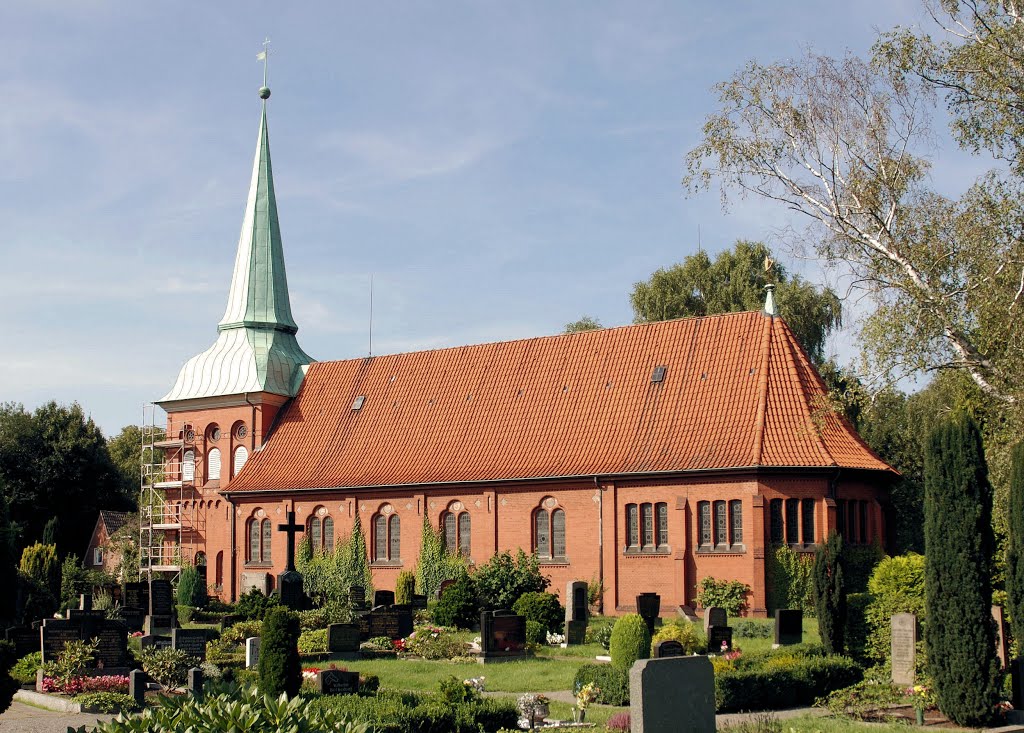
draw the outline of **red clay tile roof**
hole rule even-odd
[[[678,320],[540,338],[312,364],[297,396],[283,411],[270,438],[225,490],[229,493],[269,490],[388,486],[578,476],[602,476],[752,467],[843,467],[891,472],[845,421],[827,408],[825,387],[785,322],[756,311]],[[663,382],[651,381],[656,366],[666,366]],[[360,410],[351,409],[358,396],[366,397]]]

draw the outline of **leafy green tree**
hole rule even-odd
[[[568,334],[594,330],[601,330],[603,327],[599,320],[588,315],[584,315],[576,321],[566,324],[564,333]]]
[[[108,450],[115,468],[124,493],[129,496],[138,494],[140,486],[141,459],[143,440],[142,429],[136,425],[129,425],[122,428],[119,434],[108,440]]]
[[[334,571],[337,575],[339,590],[343,595],[347,595],[349,587],[353,585],[360,585],[365,589],[368,598],[372,597],[373,589],[372,578],[367,551],[366,539],[362,529],[360,517],[356,515],[352,531],[346,540],[334,553]]]
[[[135,505],[135,494],[126,494],[108,453],[105,439],[94,421],[85,417],[80,405],[63,406],[50,402],[29,413],[21,405],[7,404],[0,406],[0,490],[7,502],[11,520],[20,531],[21,541],[27,544],[42,538],[46,523],[56,517],[61,528],[56,537],[59,555],[86,545],[99,509],[132,510]]]
[[[815,608],[821,640],[827,654],[843,654],[845,646],[845,634],[847,611],[846,595],[843,574],[842,539],[838,533],[832,531],[824,544],[817,546],[814,567]]]
[[[276,606],[267,611],[261,630],[260,652],[258,661],[259,689],[263,694],[275,697],[285,693],[290,699],[298,695],[302,677],[298,645],[300,626],[297,614],[281,606]]]
[[[740,240],[731,249],[720,252],[713,261],[704,251],[686,257],[682,263],[655,272],[648,281],[635,283],[630,297],[636,322],[651,322],[691,316],[701,316],[763,309],[765,302],[765,286],[771,283],[777,284],[776,299],[780,313],[814,362],[818,365],[824,361],[825,342],[828,334],[841,325],[841,303],[835,292],[828,288],[819,288],[798,276],[790,276],[785,268],[775,262],[772,252],[763,243]]]
[[[541,573],[537,555],[528,555],[520,547],[514,556],[508,551],[497,553],[475,571],[474,578],[482,605],[489,609],[510,609],[523,593],[544,591],[550,583],[549,579]]]
[[[448,552],[441,530],[433,527],[428,517],[424,515],[421,531],[420,553],[416,569],[417,585],[420,593],[432,598],[444,580],[456,580],[467,573],[465,559],[458,555]]]
[[[452,585],[448,587],[435,606],[433,616],[435,622],[443,626],[448,626],[460,628],[472,628],[474,624],[480,622],[480,609],[477,596],[478,591],[475,583],[463,567],[461,572]]]
[[[1007,562],[1006,585],[1009,616],[1012,624],[1012,633],[1019,646],[1024,646],[1024,442],[1020,442],[1013,448],[1012,468],[1009,486],[1009,539],[1007,551]]]
[[[934,680],[940,709],[960,726],[979,727],[992,720],[999,693],[994,631],[990,610],[992,591],[991,576],[994,539],[991,524],[992,491],[988,481],[980,433],[973,419],[964,413],[957,413],[931,434],[925,460],[925,586],[928,621],[925,636],[930,671]]]

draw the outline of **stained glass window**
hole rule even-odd
[[[323,519],[323,545],[326,552],[333,552],[334,527],[334,523],[332,518],[328,516]]]
[[[456,516],[450,512],[445,512],[443,518],[443,530],[446,547],[449,553],[454,553],[457,547],[456,540]]]
[[[385,561],[387,558],[387,525],[386,518],[382,515],[377,515],[374,521],[374,560],[379,561]]]
[[[783,503],[782,499],[771,499],[769,504],[770,514],[770,539],[773,544],[780,544],[784,541],[783,518]]]
[[[738,545],[743,543],[742,500],[732,500],[730,503],[731,525],[732,530],[731,539],[731,544]]]
[[[389,560],[393,561],[397,561],[401,558],[400,547],[400,517],[396,514],[390,517],[389,524],[389,531],[390,549]]]
[[[727,536],[728,526],[727,522],[726,501],[714,501],[715,528],[715,545],[726,545],[728,541]]]
[[[700,525],[700,544],[703,546],[710,546],[712,541],[711,507],[709,502],[698,502],[698,510]]]
[[[535,549],[538,556],[544,558],[550,558],[551,554],[549,529],[549,516],[547,511],[543,509],[538,509],[535,514]]]
[[[815,499],[806,498],[802,500],[802,540],[805,545],[815,543]]]
[[[657,543],[659,547],[666,547],[668,544],[668,511],[666,503],[657,503],[656,508],[657,532]]]
[[[311,546],[314,552],[322,551],[322,528],[320,518],[313,516],[309,523],[310,540]]]
[[[640,504],[642,530],[643,528],[643,546],[646,548],[652,548],[654,545],[654,529],[652,505],[649,503]]]
[[[471,520],[468,512],[464,512],[459,515],[458,520],[459,550],[463,557],[470,558],[471,550]]]
[[[561,509],[555,509],[552,513],[551,519],[552,523],[552,556],[558,558],[564,558],[566,555],[566,541],[565,512]]]
[[[251,519],[249,526],[249,562],[259,562],[261,557],[260,546],[260,523],[258,519]]]
[[[262,559],[265,564],[271,562],[271,551],[272,529],[271,519],[267,518],[262,521]]]
[[[626,508],[627,518],[627,539],[626,543],[628,547],[636,547],[639,545],[638,514],[638,508],[636,504],[628,504]]]
[[[799,526],[800,499],[787,499],[785,504],[786,514],[786,542],[789,544],[796,544],[800,542]]]

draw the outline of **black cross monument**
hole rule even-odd
[[[295,556],[295,533],[304,531],[304,526],[296,523],[294,510],[289,510],[287,514],[287,523],[279,524],[277,530],[287,533],[287,551],[285,571],[277,577],[277,586],[281,603],[292,610],[299,610],[304,607],[306,598],[303,589],[302,575],[296,570],[294,562]]]

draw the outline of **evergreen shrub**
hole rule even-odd
[[[609,647],[613,666],[627,673],[636,660],[649,658],[651,647],[651,636],[645,622],[639,615],[634,613],[621,616],[615,623],[613,628]]]
[[[429,517],[424,514],[421,530],[421,539],[420,552],[416,569],[416,583],[420,593],[426,595],[428,599],[433,599],[441,583],[445,580],[456,579],[466,572],[465,559],[455,553],[448,552],[442,532],[431,525]]]
[[[697,601],[702,608],[719,607],[724,608],[730,617],[740,616],[747,605],[747,597],[751,591],[749,585],[736,580],[718,580],[708,575],[700,581]]]
[[[255,589],[253,589],[241,596],[235,606],[235,614],[242,616],[247,619],[252,620],[262,620],[265,616],[268,610],[278,605],[278,600],[276,596],[268,596]]]
[[[672,619],[662,625],[651,639],[651,645],[652,651],[655,644],[661,641],[672,640],[679,642],[682,646],[685,654],[703,653],[706,648],[706,640],[702,631],[698,629],[697,625],[685,619]]]
[[[573,689],[580,689],[587,684],[592,683],[600,690],[596,702],[603,704],[615,706],[629,705],[629,685],[628,672],[607,664],[584,664],[577,670],[574,680]]]
[[[878,663],[886,662],[891,652],[891,616],[898,613],[915,613],[921,622],[925,615],[925,557],[914,552],[905,555],[885,558],[875,566],[868,583],[870,597],[865,612],[868,634],[865,652],[870,659]]]
[[[316,630],[303,631],[298,638],[297,644],[299,653],[303,655],[310,654],[324,653],[328,652],[328,629],[314,629]]]
[[[184,625],[192,622],[196,614],[197,609],[193,606],[187,605],[179,605],[176,606],[176,611],[179,625],[184,626]]]
[[[867,545],[858,545],[844,544],[843,552],[844,568],[844,579],[847,593],[862,593],[867,592],[869,579],[875,568],[886,556],[885,552],[879,543],[877,542]]]
[[[1014,446],[1011,453],[1011,464],[1009,486],[1008,535],[1006,579],[1007,610],[1010,621],[1013,638],[1017,641],[1018,647],[1024,650],[1024,441]]]
[[[82,706],[83,712],[95,712],[105,714],[115,714],[123,711],[134,712],[139,707],[133,697],[125,693],[105,692],[89,692],[76,695],[71,699]]]
[[[844,584],[842,549],[842,538],[834,531],[829,533],[826,542],[817,548],[813,568],[815,607],[821,641],[828,654],[842,654],[844,650],[847,609],[847,601]]]
[[[42,665],[41,658],[41,652],[33,652],[17,660],[10,672],[11,677],[21,684],[35,684],[38,670]]]
[[[527,619],[525,625],[525,634],[527,643],[541,645],[546,644],[547,638],[547,632],[539,622]]]
[[[154,680],[168,688],[179,687],[186,683],[188,670],[192,667],[199,666],[200,660],[180,650],[165,648],[158,649],[150,647],[141,652],[140,656],[143,671]]]
[[[375,733],[474,733],[504,729],[515,729],[518,717],[513,699],[491,698],[458,703],[447,703],[438,695],[404,692],[393,690],[382,690],[372,696],[322,696],[309,701],[308,707],[317,711],[329,711],[370,726]]]
[[[868,660],[866,651],[870,629],[867,620],[867,610],[872,598],[869,593],[849,593],[847,597],[847,616],[845,636],[847,654],[859,662],[864,663]]]
[[[525,593],[544,591],[550,583],[549,579],[541,573],[538,558],[534,555],[527,555],[520,547],[514,557],[509,551],[497,553],[474,573],[479,598],[482,606],[488,609],[511,609],[516,601]]]
[[[737,665],[736,669],[725,669],[715,674],[716,712],[723,713],[756,710],[771,710],[811,704],[818,698],[859,682],[863,676],[862,668],[846,656],[810,656],[802,658],[787,657],[783,659],[767,657],[759,664]]]
[[[414,572],[402,570],[397,576],[395,594],[396,604],[403,605],[411,605],[413,601],[413,597],[415,593],[416,581],[416,576]]]
[[[267,612],[263,624],[258,665],[259,679],[259,688],[264,694],[275,697],[284,694],[291,698],[298,694],[302,679],[301,666],[297,644],[300,634],[298,617],[285,607],[276,607]]]
[[[772,622],[748,620],[742,620],[735,623],[734,627],[734,636],[738,638],[772,638],[774,633],[774,627]]]
[[[190,606],[194,608],[204,608],[208,599],[205,585],[197,568],[190,565],[182,568],[179,579],[177,591],[177,601],[178,605]]]
[[[524,617],[529,621],[534,621],[540,624],[545,633],[561,633],[565,615],[565,611],[556,595],[544,592],[528,592],[520,596],[513,605],[512,609],[515,613]]]
[[[464,570],[453,585],[449,586],[433,610],[433,619],[438,625],[466,629],[472,628],[478,622],[480,617],[476,583]]]

